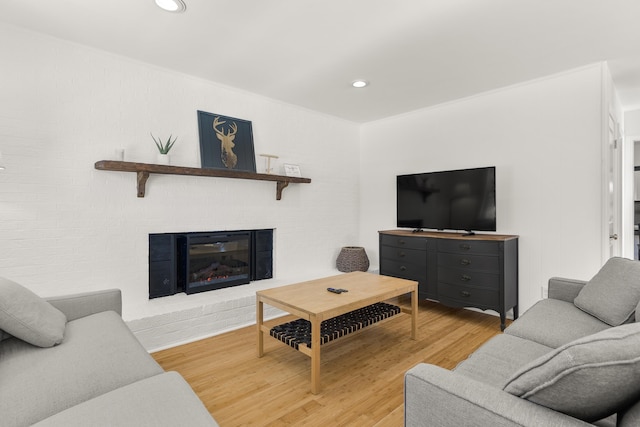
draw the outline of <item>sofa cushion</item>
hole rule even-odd
[[[0,277],[0,329],[11,335],[36,346],[43,347],[49,347],[59,344],[63,340],[66,322],[66,318],[64,314],[36,294],[13,281]]]
[[[575,341],[561,347],[521,368],[505,385],[504,390],[517,396],[586,421],[595,421],[627,408],[640,398],[640,323],[634,323],[609,329]]]
[[[160,427],[165,426],[214,426],[218,425],[186,381],[177,372],[166,372],[128,385],[92,399],[54,415],[38,423],[34,427],[59,427],[112,426]]]
[[[552,348],[556,348],[575,340],[610,328],[609,325],[577,308],[573,303],[554,299],[543,299],[530,308],[504,331],[507,334],[527,339]]]
[[[64,341],[60,345],[48,348],[35,347],[13,337],[0,343],[0,410],[2,427],[32,424],[68,408],[120,387],[163,372],[161,368],[141,345],[116,312],[108,311],[71,321],[67,325]]]
[[[617,257],[609,259],[596,275],[586,284],[575,299],[574,304],[579,308],[612,326],[618,326],[631,319],[640,300],[640,262]]]
[[[455,372],[484,383],[500,388],[523,366],[541,356],[549,353],[553,349],[543,345],[511,335],[501,334],[490,339],[455,368]]]

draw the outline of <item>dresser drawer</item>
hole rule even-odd
[[[420,264],[404,263],[400,261],[385,259],[380,259],[380,274],[385,275],[419,281],[422,283],[426,283],[426,269],[424,268],[424,264]]]
[[[425,238],[415,237],[397,236],[393,235],[381,234],[380,237],[380,241],[381,245],[394,247],[401,248],[413,249],[425,251],[427,244],[426,245],[427,240]]]
[[[481,308],[492,308],[497,309],[499,305],[499,295],[497,290],[492,290],[480,289],[468,286],[445,284],[442,286],[438,282],[438,297],[443,303],[450,302],[465,306],[473,306]]]
[[[478,254],[490,255],[493,254],[497,255],[501,252],[500,243],[501,242],[468,240],[459,240],[455,239],[447,240],[442,239],[437,242],[439,252],[459,253]]]
[[[498,290],[500,287],[500,275],[496,274],[472,271],[442,267],[438,267],[438,276],[439,290],[444,287],[440,284],[462,285],[470,287],[479,287]]]
[[[499,273],[500,269],[500,261],[498,256],[489,256],[466,254],[438,253],[438,266],[453,268],[464,270],[479,271],[494,273]]]
[[[404,263],[410,263],[417,264],[423,266],[426,262],[426,251],[422,250],[413,249],[405,248],[400,248],[388,246],[381,246],[381,258],[384,258]]]

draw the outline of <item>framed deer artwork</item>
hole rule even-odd
[[[198,111],[198,117],[201,163],[202,168],[236,170],[241,171],[256,172],[256,165],[251,121],[221,115]]]

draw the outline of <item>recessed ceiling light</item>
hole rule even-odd
[[[368,86],[369,83],[367,81],[363,80],[357,80],[352,82],[352,86],[356,88],[363,88],[367,86]]]
[[[186,9],[186,4],[181,0],[155,0],[155,2],[158,6],[164,10],[177,13],[184,12]]]

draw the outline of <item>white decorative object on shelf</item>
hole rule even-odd
[[[156,163],[160,165],[169,165],[170,163],[170,155],[168,154],[157,153],[157,156]]]
[[[266,174],[270,174],[273,172],[274,168],[273,168],[271,163],[271,159],[278,159],[279,157],[275,155],[269,154],[260,154],[260,156],[265,158],[265,172]]]
[[[284,167],[285,175],[291,177],[301,177],[301,173],[300,168],[298,165],[290,164],[285,164],[283,165]]]

